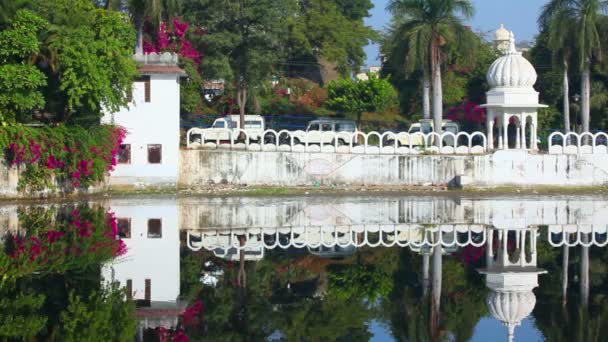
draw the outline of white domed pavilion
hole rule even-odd
[[[547,107],[538,102],[539,94],[533,87],[537,79],[537,74],[532,64],[515,49],[515,41],[513,33],[508,31],[502,25],[495,35],[498,50],[502,51],[501,47],[508,32],[508,45],[504,54],[492,63],[486,76],[488,82],[491,88],[487,93],[487,102],[484,106],[487,110],[487,133],[489,148],[494,149],[494,125],[496,124],[499,150],[512,148],[528,150],[537,150],[537,134],[536,130],[538,125],[537,108]],[[509,125],[515,126],[511,130],[515,132],[515,138],[509,141]]]

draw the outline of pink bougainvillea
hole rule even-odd
[[[481,107],[476,103],[471,101],[466,101],[455,107],[450,108],[446,117],[451,120],[463,123],[478,125],[485,123],[486,117],[486,112],[485,108]]]
[[[23,166],[35,172],[25,173],[19,182],[25,182],[24,187],[42,183],[46,186],[52,186],[51,179],[62,180],[72,184],[76,188],[83,186],[88,186],[95,182],[101,181],[109,172],[113,171],[117,163],[117,158],[120,147],[127,133],[125,129],[121,127],[104,126],[93,132],[86,132],[88,138],[82,139],[84,132],[78,128],[45,128],[41,129],[24,127],[12,128],[0,133],[8,134],[8,140],[12,142],[6,146],[7,159],[15,166]],[[29,179],[28,177],[41,177],[45,179]],[[35,188],[31,190],[41,190]]]
[[[155,34],[155,39],[148,39],[143,42],[144,53],[174,52],[179,54],[183,57],[193,60],[196,64],[200,64],[202,58],[202,54],[196,50],[190,41],[186,38],[186,34],[191,25],[179,18],[175,18],[172,22],[172,27],[168,28],[166,23],[162,22],[158,30]],[[153,36],[149,24],[146,28],[149,36]],[[199,35],[204,33],[199,30],[193,33]]]

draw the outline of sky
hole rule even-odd
[[[538,32],[536,21],[542,7],[549,0],[472,0],[475,10],[475,16],[468,24],[472,26],[475,31],[490,33],[500,27],[501,22],[508,29],[513,31],[517,41],[528,40],[532,40]],[[382,30],[390,21],[391,15],[385,10],[388,0],[372,0],[375,6],[371,11],[371,16],[365,20],[367,24],[378,30]],[[378,58],[378,46],[374,44],[366,46],[367,59],[366,64],[368,67],[374,65],[380,65]]]

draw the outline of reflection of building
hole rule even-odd
[[[105,265],[102,272],[103,277],[106,281],[115,280],[125,287],[132,298],[136,301],[138,308],[136,314],[139,320],[140,337],[142,330],[149,328],[164,327],[173,327],[177,325],[179,315],[183,312],[185,303],[181,303],[177,300],[180,293],[180,247],[178,223],[178,214],[176,202],[171,200],[156,201],[152,203],[134,203],[123,200],[119,200],[110,202],[111,208],[117,218],[119,231],[127,247],[127,254]]]
[[[508,331],[509,341],[513,341],[515,329],[520,324],[522,320],[529,316],[534,308],[536,301],[533,289],[538,286],[538,275],[547,271],[537,268],[537,253],[536,249],[537,237],[537,228],[512,230],[488,228],[486,248],[486,268],[477,270],[486,276],[486,285],[491,291],[487,298],[487,304],[492,315],[506,326]],[[496,234],[498,241],[493,241]]]

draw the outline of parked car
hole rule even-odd
[[[336,119],[318,119],[309,122],[305,132],[299,132],[294,138],[294,143],[322,144],[333,144],[336,142],[341,145],[345,145],[350,143],[351,140],[354,144],[356,141],[356,137],[354,133],[358,132],[356,123],[352,120]],[[344,132],[349,133],[340,135],[339,132]],[[325,132],[332,132],[336,134],[328,134]]]
[[[401,135],[397,137],[398,146],[409,146],[411,141],[411,146],[424,146],[424,135],[415,133],[422,133],[426,135],[434,131],[433,119],[422,119],[417,122],[412,124],[411,125],[408,130],[409,135]],[[458,124],[450,120],[443,120],[442,125],[442,132],[450,132],[456,135],[459,131],[459,127]],[[446,135],[443,139],[443,145],[448,145],[453,146],[454,142],[454,138]],[[427,142],[427,146],[434,145],[436,137],[432,136]],[[385,142],[386,145],[394,144],[394,140],[388,138]]]
[[[216,142],[219,138],[219,141],[229,141],[230,139],[237,140],[240,134],[238,130],[240,127],[240,115],[230,115],[228,116],[222,117],[215,120],[210,128],[203,129],[204,135],[204,139],[203,144],[207,141]],[[245,115],[244,129],[252,142],[260,142],[263,133],[265,129],[265,121],[263,117],[259,115]]]

